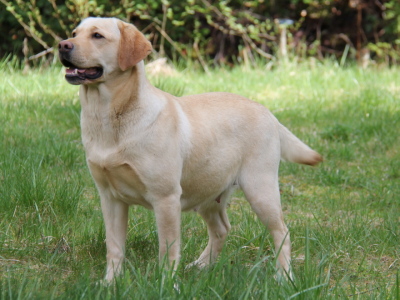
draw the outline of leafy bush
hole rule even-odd
[[[292,0],[276,1],[254,0],[245,1],[173,0],[159,0],[140,1],[118,0],[107,1],[103,0],[32,0],[28,1],[16,0],[0,0],[7,10],[0,10],[1,39],[4,41],[0,47],[0,56],[12,53],[22,57],[23,39],[28,36],[28,42],[23,53],[28,56],[50,48],[60,40],[66,38],[81,19],[90,16],[117,17],[133,23],[145,33],[152,42],[155,49],[161,56],[167,55],[171,58],[197,59],[206,67],[211,59],[216,63],[234,63],[238,61],[252,62],[259,56],[269,59],[274,59],[282,49],[292,55],[303,57],[314,56],[321,58],[332,55],[340,57],[346,48],[351,48],[350,53],[360,60],[369,56],[389,62],[396,62],[400,56],[400,3],[396,0],[373,1],[369,0]]]

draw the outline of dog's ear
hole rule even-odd
[[[131,24],[126,23],[121,21],[118,24],[121,36],[120,37],[120,41],[118,53],[118,62],[120,67],[122,71],[126,71],[128,68],[132,67],[142,60],[150,54],[152,50],[151,44],[145,37],[136,27]]]

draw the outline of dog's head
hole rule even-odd
[[[151,44],[135,26],[124,22],[115,18],[88,18],[83,20],[77,28],[72,33],[72,38],[59,42],[59,56],[62,63],[67,68],[65,77],[68,82],[72,84],[89,84],[102,82],[106,81],[109,76],[113,76],[114,72],[123,72],[131,68],[146,57],[151,52],[152,48]]]

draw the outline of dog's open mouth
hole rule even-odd
[[[66,76],[71,77],[79,77],[82,79],[96,79],[100,77],[102,75],[103,71],[101,68],[96,67],[92,68],[88,68],[84,69],[76,68],[71,67],[66,69]]]
[[[78,67],[74,65],[70,62],[64,59],[62,62],[65,67],[67,67],[65,77],[67,81],[74,84],[78,84],[83,81],[88,80],[94,80],[100,78],[103,74],[103,70],[101,67],[81,68]]]

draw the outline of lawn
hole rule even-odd
[[[151,78],[156,85],[175,94],[191,94],[212,91],[230,91],[250,98],[268,107],[284,125],[324,156],[324,163],[314,168],[282,162],[280,170],[281,197],[286,221],[291,232],[295,281],[278,283],[274,277],[274,256],[271,238],[252,212],[241,192],[234,194],[228,212],[232,228],[222,255],[216,264],[206,270],[184,269],[185,265],[195,260],[207,243],[207,230],[201,219],[194,212],[182,216],[182,257],[180,267],[175,278],[158,263],[157,233],[153,213],[140,207],[131,207],[125,272],[111,287],[100,283],[105,270],[105,236],[98,195],[87,168],[80,139],[78,87],[67,84],[60,66],[32,70],[24,74],[14,68],[10,62],[3,61],[0,65],[0,208],[0,299],[400,299],[400,69],[375,66],[365,70],[354,67],[341,67],[333,62],[310,62],[270,68],[262,66],[254,68],[215,69],[209,74],[184,68],[176,76]],[[179,293],[173,286],[178,283]]]

